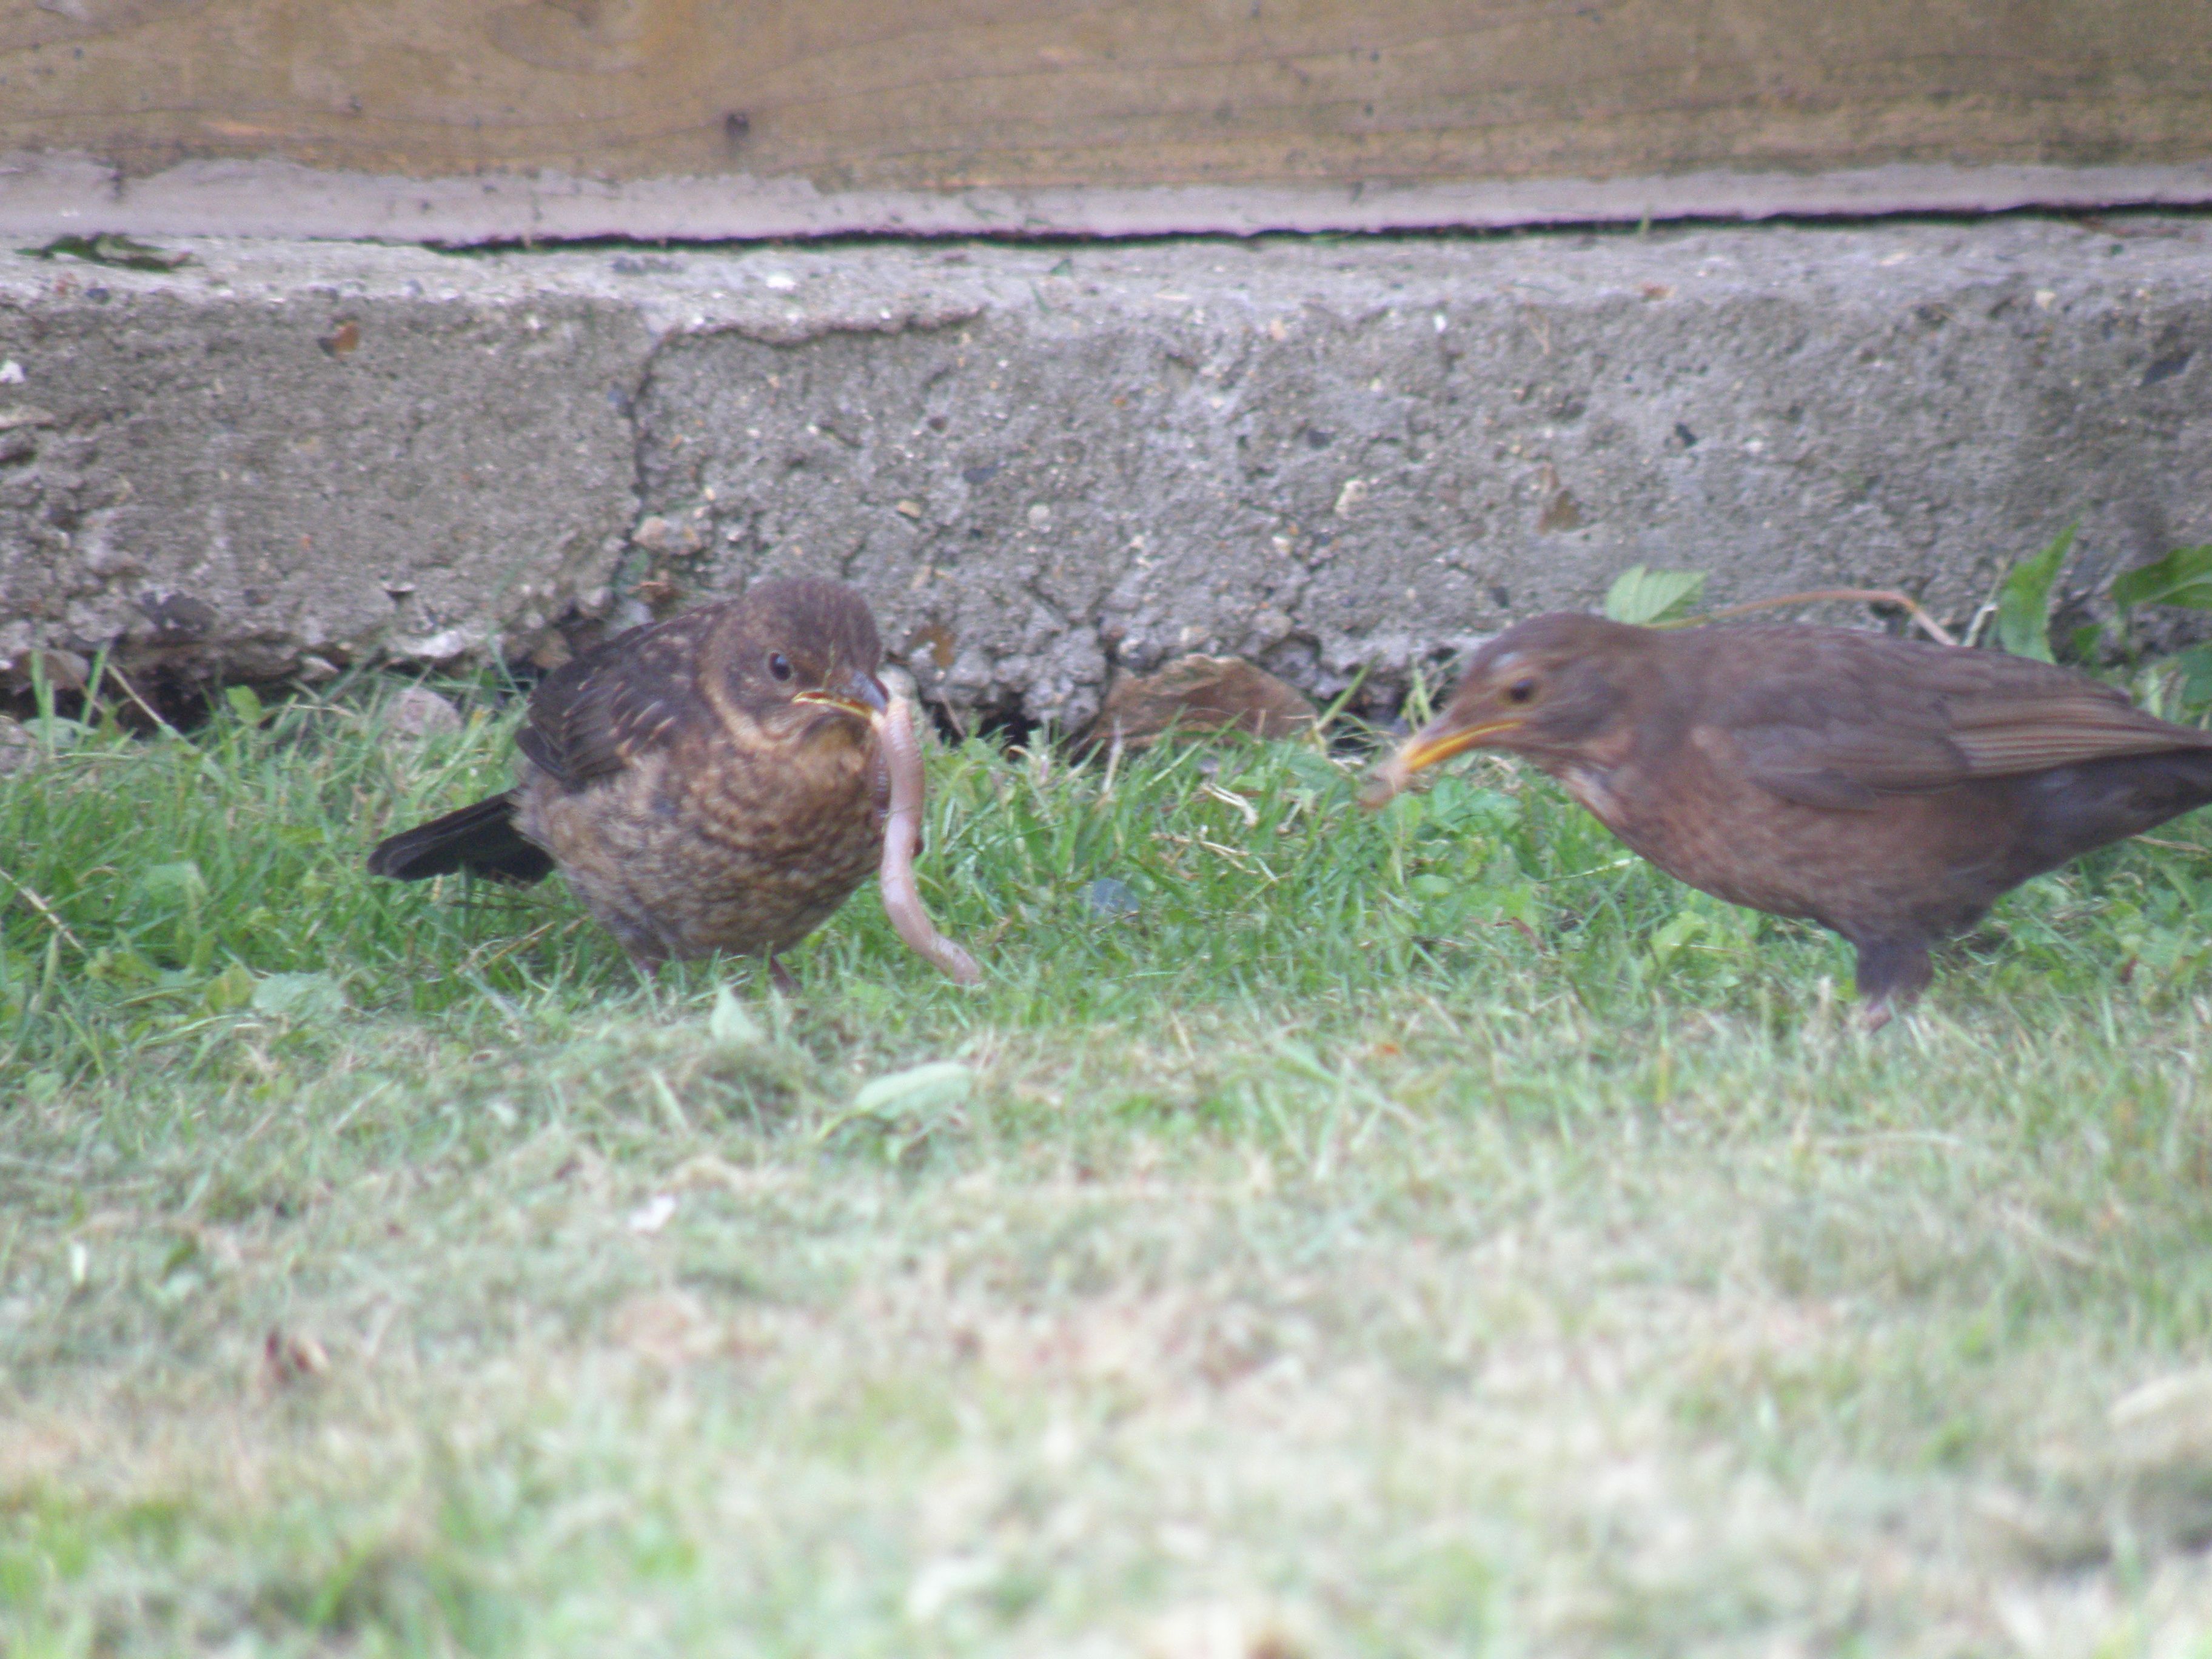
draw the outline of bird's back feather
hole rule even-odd
[[[1728,732],[1754,781],[1786,799],[1832,809],[1872,810],[1883,794],[1928,793],[1974,781],[2123,757],[2212,749],[2212,733],[2164,721],[2131,705],[2123,693],[2068,669],[1991,652],[1966,651],[1843,630],[1806,627],[1749,630],[1787,639],[1788,655],[1766,659],[1766,672],[1727,688],[1706,723]],[[1714,630],[1696,641],[1720,665],[1733,655],[1728,630]]]

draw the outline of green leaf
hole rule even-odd
[[[264,716],[264,708],[257,693],[249,686],[241,684],[230,686],[225,691],[226,701],[235,715],[244,723],[258,726]]]
[[[143,986],[160,983],[161,971],[139,951],[128,948],[103,947],[94,951],[87,963],[85,971],[88,978],[97,983],[111,983],[121,986]]]
[[[219,1013],[231,1012],[247,1006],[254,1000],[256,982],[252,973],[243,963],[233,962],[223,971],[209,981],[204,994],[204,1003],[210,1011]]]
[[[2105,633],[2104,624],[2089,622],[2075,628],[2069,637],[2065,659],[2073,663],[2094,665],[2098,659]]]
[[[347,1006],[344,992],[334,977],[323,972],[270,974],[259,981],[253,988],[250,1005],[256,1012],[297,1019],[342,1013]]]
[[[2122,574],[2112,581],[2111,594],[2116,605],[2124,611],[2148,604],[2212,610],[2212,544],[2176,550],[2153,563]]]
[[[1684,947],[1709,931],[1707,918],[1692,911],[1684,910],[1676,914],[1658,929],[1652,939],[1650,952],[1654,969],[1663,973]]]
[[[2185,649],[2170,659],[2170,665],[2181,672],[2180,697],[2185,706],[2195,710],[2212,703],[2212,645],[2198,645]]]
[[[1999,640],[2005,652],[2046,662],[2053,660],[2048,637],[2051,599],[2062,564],[2075,539],[2079,523],[2069,526],[2039,555],[2015,566],[2004,579],[1998,591],[1997,625]]]
[[[1439,778],[1426,799],[1433,826],[1457,838],[1479,834],[1493,836],[1507,833],[1521,823],[1523,811],[1521,800],[1495,789],[1480,787],[1458,776],[1449,775]]]
[[[207,893],[207,884],[198,863],[190,860],[155,865],[143,871],[138,882],[143,891],[154,899],[177,901],[195,908]]]
[[[973,1088],[975,1075],[970,1067],[956,1061],[930,1062],[876,1079],[863,1085],[854,1095],[847,1115],[885,1120],[931,1114],[963,1101]]]
[[[1301,784],[1315,791],[1318,798],[1331,798],[1349,793],[1353,787],[1352,775],[1326,754],[1312,749],[1290,747],[1284,757],[1286,766]]]
[[[830,1116],[817,1133],[825,1142],[848,1128],[871,1130],[881,1136],[884,1156],[894,1161],[939,1129],[958,1125],[960,1108],[973,1091],[975,1075],[971,1068],[957,1061],[929,1062],[872,1079],[858,1091],[848,1108]]]
[[[37,715],[27,722],[28,729],[36,735],[39,741],[58,752],[72,749],[94,735],[94,728],[86,723],[56,715]]]
[[[708,1024],[709,1037],[717,1044],[728,1047],[753,1047],[765,1041],[765,1033],[757,1020],[738,1000],[727,984],[718,987]]]
[[[1603,604],[1603,615],[1616,622],[1636,624],[1650,624],[1677,618],[1699,599],[1706,580],[1706,572],[1654,570],[1639,564],[1622,572],[1610,586]]]

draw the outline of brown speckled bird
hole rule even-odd
[[[2212,801],[2212,733],[2166,722],[2134,708],[2121,693],[2071,671],[1997,653],[1951,648],[1841,629],[1798,625],[1650,629],[1561,613],[1519,623],[1480,648],[1446,708],[1382,768],[1367,799],[1378,805],[1419,769],[1476,745],[1522,755],[1551,775],[1635,852],[1690,884],[1734,903],[1820,922],[1857,947],[1857,984],[1876,1026],[1930,982],[1929,944],[1972,927],[2002,892],[2079,855]]]
[[[370,872],[410,881],[459,871],[526,884],[558,868],[585,907],[643,968],[720,951],[765,956],[780,984],[788,980],[776,957],[825,921],[878,864],[888,787],[873,719],[886,705],[878,635],[867,605],[854,589],[827,580],[798,579],[758,582],[740,597],[623,633],[553,672],[534,691],[517,743],[523,754],[516,787],[383,841],[368,859]]]

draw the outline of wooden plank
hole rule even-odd
[[[1694,178],[1790,180],[1892,169],[2123,169],[2212,179],[2212,0],[818,0],[775,6],[695,0],[0,0],[0,150],[79,156],[129,181],[207,178],[204,162],[274,161],[361,179],[450,183],[556,176],[607,202],[650,200],[634,185],[704,180],[704,201],[807,200],[812,228],[876,228],[907,200],[941,228],[946,198],[1158,191],[1413,192],[1479,182],[1542,204],[1545,184]],[[12,177],[54,177],[51,161],[0,176],[0,207]]]

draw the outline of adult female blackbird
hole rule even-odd
[[[797,578],[757,583],[741,596],[623,633],[556,670],[533,692],[517,742],[523,757],[516,787],[383,841],[368,860],[370,872],[410,881],[459,871],[526,884],[558,868],[586,908],[643,968],[720,951],[763,955],[781,983],[787,979],[776,957],[825,921],[878,863],[888,787],[873,720],[886,708],[878,635],[867,604],[849,586]]]
[[[1656,630],[1558,613],[1516,625],[1480,648],[1448,706],[1382,767],[1364,799],[1379,806],[1419,769],[1477,745],[1522,755],[1552,775],[1633,850],[1686,883],[1732,902],[1821,923],[1857,947],[1856,982],[1875,1026],[1930,982],[1929,945],[1973,925],[2002,893],[2090,849],[2137,833],[2212,799],[2212,733],[2167,723],[2134,708],[2122,694],[2073,672],[2021,658],[1803,624]]]

